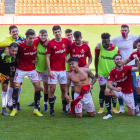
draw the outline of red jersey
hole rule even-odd
[[[19,56],[19,60],[17,66],[18,69],[21,70],[26,71],[30,71],[35,70],[35,64],[32,63],[33,59],[34,61],[36,57],[37,47],[39,43],[40,40],[37,36],[37,39],[36,37],[32,46],[28,46],[26,42],[26,40],[22,41],[23,42],[19,44],[19,51],[20,55]]]
[[[88,57],[92,57],[90,49],[91,48],[83,43],[81,44],[83,45],[76,45],[74,41],[71,45],[70,43],[70,56],[72,57],[76,57],[78,60],[78,65],[79,67],[83,67],[87,64],[86,61],[87,56]]]
[[[140,61],[140,54],[138,50],[137,50],[135,51],[130,55],[129,59],[131,60],[135,59],[133,57],[133,55],[137,55]],[[140,76],[140,71],[139,74]]]
[[[61,71],[66,70],[65,65],[65,60],[66,54],[68,54],[69,53],[68,48],[71,42],[72,41],[70,41],[66,38],[61,38],[61,41],[57,41],[54,39],[53,39],[50,41],[49,42],[46,49],[46,54],[50,54],[50,67],[52,71]]]
[[[107,49],[106,50],[110,51],[115,49],[115,45],[111,44],[109,48]],[[97,55],[98,56],[100,52],[100,49],[96,49],[96,46],[95,48],[95,55]],[[120,50],[118,50],[118,53],[120,53]]]
[[[111,70],[108,78],[108,81],[113,81],[115,80],[117,84],[116,88],[117,87],[121,87],[122,89],[121,91],[124,93],[129,94],[133,92],[132,82],[132,78],[131,73],[132,66],[128,65],[123,65],[123,66],[122,70],[118,71],[120,70],[116,70],[118,69],[115,67]]]

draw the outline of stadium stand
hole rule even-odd
[[[0,0],[0,14],[5,14],[5,5],[4,0]]]
[[[112,2],[112,6],[113,8],[114,14],[140,14],[140,0],[116,0]]]
[[[15,0],[15,14],[63,14],[61,15],[66,14],[104,14],[103,7],[102,8],[102,3],[97,1],[98,0]]]

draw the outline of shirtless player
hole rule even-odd
[[[69,88],[71,81],[73,82],[74,86],[74,92],[75,90],[74,96],[74,100],[79,96],[81,95],[81,88],[83,88],[83,86],[88,86],[89,84],[89,78],[93,79],[92,80],[90,84],[90,87],[88,91],[86,92],[84,91],[83,99],[82,97],[75,107],[75,110],[76,118],[82,118],[82,107],[84,104],[84,110],[88,113],[90,117],[94,117],[94,114],[95,110],[94,105],[90,91],[90,90],[92,86],[96,81],[96,79],[92,72],[87,68],[82,67],[78,67],[78,59],[74,57],[71,57],[68,61],[69,64],[71,69],[72,69],[72,72],[68,75],[68,79],[67,82],[65,95],[67,102],[69,102],[71,98],[67,94],[69,90]]]

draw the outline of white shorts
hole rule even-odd
[[[140,87],[140,75],[138,75],[137,83],[137,87]]]
[[[44,82],[48,83],[48,71],[46,72],[38,72],[39,80]]]
[[[133,93],[129,94],[126,94],[121,91],[120,92],[114,91],[115,94],[117,98],[122,98],[125,103],[126,106],[132,108],[130,109],[135,109],[134,98],[134,97]]]
[[[53,78],[48,77],[48,84],[57,84],[57,80],[58,80],[60,84],[66,84],[67,82],[66,71],[52,71],[53,75]]]
[[[68,77],[68,76],[70,72],[71,71],[66,71],[66,77]]]
[[[99,85],[105,85],[107,83],[108,79],[108,77],[105,77],[98,75],[98,81]],[[112,85],[116,85],[116,82],[113,82]]]
[[[84,106],[84,110],[88,112],[94,112],[95,110],[94,104],[92,98],[90,91],[89,93],[85,94],[84,94],[83,98],[79,101],[75,107],[75,113],[82,113],[82,106]],[[79,94],[75,92],[74,95],[74,99],[76,99],[79,95]]]
[[[28,77],[32,83],[39,81],[39,79],[38,72],[36,70],[28,71],[24,71],[17,69],[16,70],[14,78],[14,82],[19,83],[23,82],[24,77],[27,76],[28,76]]]

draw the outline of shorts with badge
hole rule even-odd
[[[48,83],[48,71],[46,72],[38,72],[39,80],[44,82]]]
[[[118,92],[113,90],[115,94],[116,97],[118,98],[122,98],[125,103],[126,106],[132,109],[135,109],[134,98],[134,97],[133,93],[128,94],[121,92],[123,91]]]
[[[18,83],[22,83],[25,76],[29,76],[28,77],[32,83],[40,81],[39,79],[38,72],[36,70],[28,71],[24,71],[17,69],[16,70],[14,78],[14,82]]]
[[[53,77],[52,78],[48,77],[48,84],[57,84],[57,80],[58,80],[60,84],[66,84],[67,82],[66,71],[52,71],[53,75]]]
[[[85,94],[84,94],[83,98],[79,101],[75,107],[75,113],[82,113],[82,105],[84,109],[86,112],[94,112],[95,110],[94,104],[92,98],[90,91],[89,93]],[[76,99],[79,95],[79,94],[75,92],[74,95],[74,99]]]

